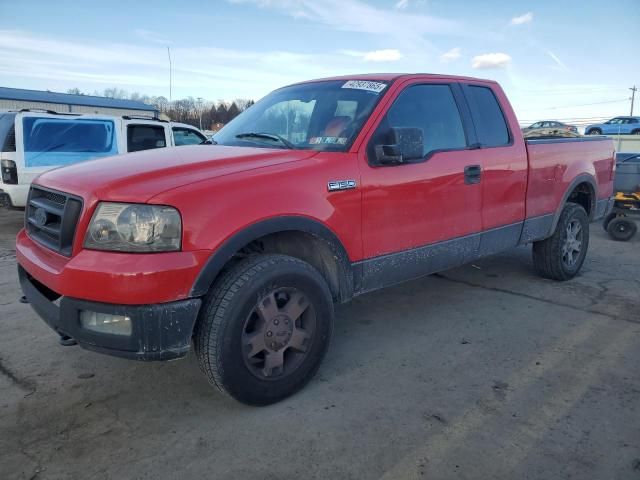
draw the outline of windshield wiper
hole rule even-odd
[[[246,132],[248,133],[241,133],[234,136],[237,138],[261,138],[273,140],[278,141],[283,144],[286,148],[290,149],[294,149],[296,147],[292,143],[285,138],[277,134],[270,133]]]

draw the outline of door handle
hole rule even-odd
[[[481,179],[481,165],[468,165],[470,166],[465,166],[464,171],[464,178],[465,184],[476,184],[480,183]]]

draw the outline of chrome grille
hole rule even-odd
[[[31,238],[50,249],[67,256],[71,256],[73,241],[77,224],[82,208],[82,202],[79,198],[60,192],[55,191],[38,186],[31,186],[25,216],[25,228]]]

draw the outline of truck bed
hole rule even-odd
[[[588,172],[595,180],[596,208],[600,207],[599,203],[606,202],[611,197],[613,190],[612,170],[615,154],[613,141],[606,137],[581,137],[577,138],[546,138],[525,140],[529,161],[529,171],[526,201],[526,218],[530,219],[555,213],[559,205],[563,205],[563,197],[568,191],[572,183],[581,178],[577,173]]]

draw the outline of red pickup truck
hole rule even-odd
[[[523,244],[533,244],[533,268],[544,277],[564,281],[578,274],[588,249],[589,222],[610,212],[614,169],[614,147],[610,139],[599,137],[524,140],[510,104],[497,82],[470,78],[422,74],[382,74],[323,79],[292,85],[272,92],[222,129],[208,145],[153,150],[79,164],[43,173],[30,190],[24,228],[16,237],[21,287],[35,311],[61,336],[61,341],[103,353],[140,360],[169,360],[187,355],[192,342],[202,370],[219,389],[246,404],[269,404],[300,389],[316,372],[332,335],[333,305],[372,290],[448,269]]]

